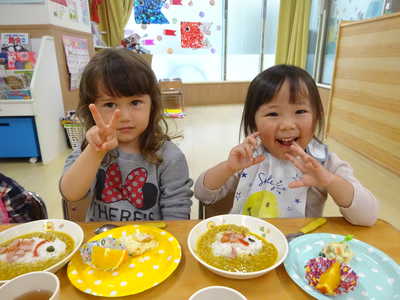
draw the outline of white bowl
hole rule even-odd
[[[188,237],[187,242],[189,250],[195,259],[211,271],[221,276],[236,279],[246,279],[258,277],[278,267],[285,259],[288,253],[288,243],[284,234],[277,228],[273,225],[261,219],[249,216],[230,214],[225,215],[220,215],[209,218],[202,221],[192,228]],[[211,220],[216,225],[229,224],[233,224],[247,227],[250,231],[263,237],[277,248],[278,254],[276,262],[271,266],[262,270],[253,272],[233,272],[220,269],[210,265],[200,258],[195,252],[197,241],[201,235],[205,233],[208,229],[207,225]]]
[[[26,273],[25,274],[17,276],[0,287],[0,293],[2,296],[1,300],[13,300],[27,293],[33,292],[38,290],[51,292],[50,300],[55,300],[59,299],[60,282],[57,276],[49,272],[41,271],[36,272]]]
[[[212,299],[225,300],[247,300],[247,298],[242,294],[236,290],[228,287],[222,286],[210,286],[199,290],[192,295],[189,299],[190,300],[208,300]]]
[[[67,220],[61,219],[44,219],[21,224],[0,232],[0,244],[5,242],[16,237],[34,232],[38,232],[45,231],[45,227],[47,223],[52,223],[55,231],[64,232],[74,239],[74,248],[70,254],[65,258],[42,271],[46,271],[54,273],[64,266],[72,257],[74,253],[78,250],[82,243],[84,236],[82,228],[76,223]],[[7,280],[0,281],[0,285],[4,284]]]

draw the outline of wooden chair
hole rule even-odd
[[[205,205],[200,202],[199,203],[199,219],[204,219],[209,218],[213,216],[225,214],[229,213],[233,205],[233,201],[235,192],[230,192],[232,193],[229,193],[223,198],[217,202],[213,204],[209,205]]]
[[[64,219],[65,219],[78,222],[84,222],[85,220],[87,210],[89,207],[90,201],[89,197],[87,197],[83,199],[78,201],[69,201],[63,198],[62,199],[62,203]]]

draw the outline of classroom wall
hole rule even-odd
[[[21,4],[17,5],[9,4],[0,4],[0,25],[10,25],[33,24],[48,24],[50,21],[46,4]]]
[[[90,23],[88,2],[83,0],[74,0],[69,3],[75,8],[72,10],[60,4],[50,1],[46,1],[42,3],[34,4],[0,4],[0,25],[23,25],[50,24],[74,30],[91,33],[91,27]],[[71,11],[76,12],[77,17],[71,19],[70,15]]]
[[[219,104],[237,104],[244,103],[248,87],[250,82],[217,82],[195,83],[183,83],[184,97],[184,105],[187,106],[210,105]]]

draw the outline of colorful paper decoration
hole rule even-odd
[[[176,36],[176,30],[165,29],[164,31],[164,35],[175,36]]]
[[[182,0],[171,0],[171,5],[182,5]]]
[[[152,39],[147,39],[143,40],[143,45],[148,46],[153,46],[154,44],[154,40]]]
[[[204,35],[201,29],[200,28],[202,24],[201,22],[181,22],[181,47],[184,48],[203,48],[207,47],[207,46]]]
[[[161,10],[166,0],[134,0],[134,8],[135,22],[138,24],[169,24],[169,22],[163,14]]]

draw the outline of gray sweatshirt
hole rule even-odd
[[[327,159],[322,162],[323,166],[333,173],[343,178],[354,186],[354,194],[352,203],[349,208],[339,207],[341,213],[346,220],[355,225],[361,225],[370,226],[374,224],[377,218],[378,212],[378,202],[371,192],[366,189],[353,175],[353,170],[349,164],[341,159],[335,154],[331,152],[327,152]],[[230,177],[220,189],[212,190],[207,189],[204,185],[204,177],[206,172],[203,172],[196,181],[194,189],[195,197],[204,204],[211,204],[225,197],[230,192],[235,191],[238,185],[240,172]],[[327,191],[314,187],[309,187],[307,194],[305,213],[305,217],[318,217],[322,216],[327,197]]]
[[[86,216],[86,221],[123,221],[148,220],[189,219],[193,193],[191,189],[193,182],[189,177],[186,159],[182,152],[174,143],[166,141],[159,151],[159,155],[163,158],[163,162],[159,165],[152,164],[145,160],[141,154],[130,154],[117,150],[113,150],[114,159],[102,164],[87,196],[92,200]],[[73,164],[80,154],[80,150],[75,150],[67,157],[64,172]]]

